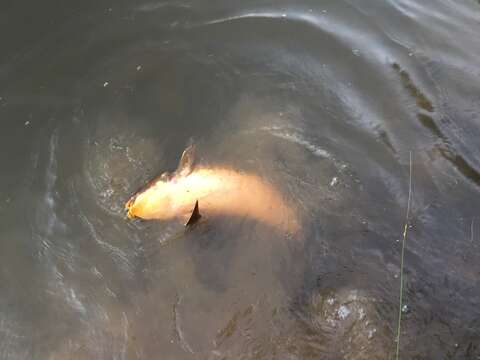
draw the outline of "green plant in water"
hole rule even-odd
[[[404,278],[404,264],[405,246],[407,235],[411,204],[412,188],[412,153],[410,150],[409,157],[409,189],[407,207],[406,215],[403,233],[402,244],[401,256],[400,271],[400,280],[399,303],[398,320],[397,327],[396,346],[395,359],[398,360],[399,358],[400,342],[401,324],[401,320],[403,308],[403,300]]]

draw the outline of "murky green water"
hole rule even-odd
[[[412,202],[405,256],[405,300],[400,351],[402,359],[480,359],[480,72],[480,4],[474,0],[382,1],[188,1],[60,3],[7,3],[0,16],[0,120],[0,359],[388,359],[394,355],[398,305],[400,253],[409,189],[409,157],[412,153]],[[164,170],[173,170],[183,149],[194,138],[200,163],[252,172],[273,184],[297,211],[303,230],[292,236],[249,219],[217,217],[185,235],[177,222],[133,222],[125,218],[123,203],[146,181]]]

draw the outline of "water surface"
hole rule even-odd
[[[410,153],[413,185],[405,259],[406,282],[400,352],[403,359],[476,359],[480,357],[480,62],[480,4],[474,0],[306,1],[193,1],[185,0],[67,4],[9,2],[0,16],[2,35],[0,62],[0,240],[0,358],[9,359],[385,359],[394,355],[398,305],[400,251],[409,191]],[[246,218],[215,217],[185,235],[177,222],[140,222],[126,219],[123,205],[130,195],[157,173],[174,170],[183,149],[194,139],[200,164],[224,166],[255,174],[272,184],[297,213],[302,230],[292,235]]]

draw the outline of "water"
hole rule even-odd
[[[480,41],[480,5],[476,0],[450,1],[186,1],[154,2],[108,2],[6,4],[0,16],[2,43],[0,59],[0,142],[0,359],[387,359],[394,355],[398,304],[400,249],[408,197],[409,157],[412,153],[413,192],[405,257],[405,293],[400,353],[402,359],[480,359],[480,119]],[[257,174],[274,185],[297,212],[303,231],[288,235],[248,219],[216,218],[186,235],[177,222],[133,222],[126,219],[122,204],[146,181],[161,171],[174,170],[181,152],[193,138],[197,145],[200,163],[227,166]]]

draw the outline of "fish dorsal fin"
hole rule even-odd
[[[187,147],[183,152],[178,166],[176,172],[175,170],[175,175],[185,176],[189,175],[192,171],[194,166],[195,156],[195,146],[192,144]]]
[[[188,228],[195,224],[201,217],[201,215],[199,211],[199,208],[198,199],[195,204],[194,208],[190,217],[188,221],[185,226]]]

